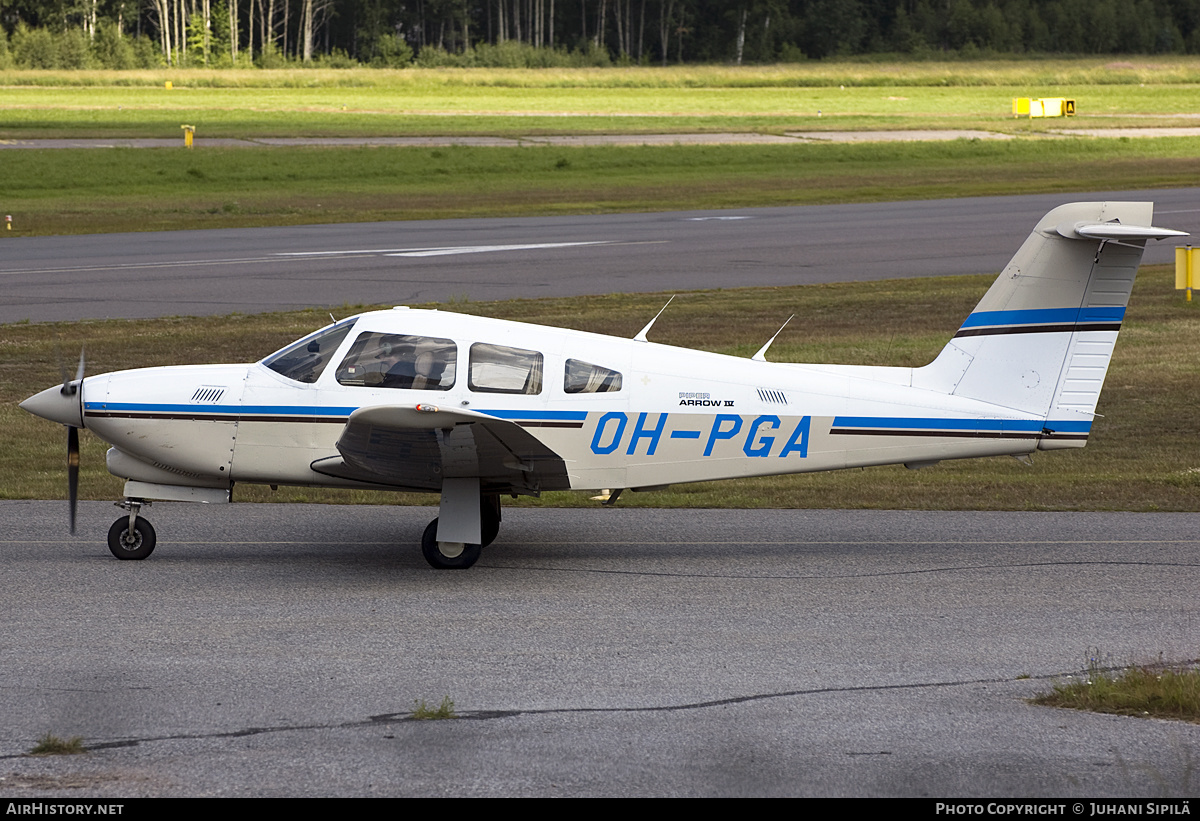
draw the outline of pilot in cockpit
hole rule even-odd
[[[361,335],[340,365],[337,379],[340,384],[380,388],[426,390],[448,390],[454,385],[455,345],[451,340],[417,336],[371,332]]]
[[[374,358],[379,365],[366,374],[366,384],[373,386],[406,389],[412,388],[418,375],[416,368],[417,355],[415,344],[401,342],[395,337],[385,338],[379,343],[379,351]]]

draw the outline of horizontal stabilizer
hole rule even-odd
[[[1089,222],[1065,223],[1058,225],[1056,230],[1059,235],[1068,239],[1109,240],[1157,240],[1188,236],[1187,232],[1150,226],[1126,225],[1115,222],[1095,223]]]

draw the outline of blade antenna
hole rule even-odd
[[[754,361],[766,361],[765,356],[767,351],[778,336],[786,327],[789,322],[796,316],[793,314],[787,319],[779,329],[756,354],[750,358]]]
[[[635,341],[648,342],[647,334],[657,320],[665,311],[675,297],[673,294],[672,296],[658,313],[634,338]]]

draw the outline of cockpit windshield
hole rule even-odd
[[[332,357],[353,326],[357,318],[355,317],[327,327],[271,355],[262,361],[265,366],[286,377],[304,383],[315,383],[322,373]]]

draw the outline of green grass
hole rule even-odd
[[[1175,186],[1200,177],[1200,138],[1152,139],[969,141],[851,145],[597,147],[593,148],[301,148],[25,150],[7,153],[0,210],[13,216],[13,232],[0,232],[0,243],[12,236],[476,216],[536,215],[856,202],[1100,189],[1133,189]]]
[[[459,135],[469,134],[514,135],[707,131],[781,131],[795,129],[987,128],[1018,133],[1039,133],[1062,126],[1179,124],[1200,121],[1193,101],[1200,83],[1200,58],[1148,60],[1031,60],[907,63],[836,62],[766,67],[719,67],[516,70],[496,69],[333,70],[329,69],[98,71],[0,71],[0,139],[47,137],[180,137],[180,123],[197,124],[199,137]],[[1070,121],[1013,120],[1009,114],[1013,96],[1069,96],[1077,99],[1079,116]]]
[[[82,737],[73,737],[65,740],[48,733],[39,739],[37,744],[29,751],[29,755],[36,756],[67,755],[82,754],[87,752]]]
[[[427,705],[424,699],[414,700],[414,706],[409,718],[413,720],[438,720],[459,718],[454,709],[454,702],[446,695],[438,707],[431,707]]]
[[[1173,271],[1165,266],[1143,270],[1138,279],[1100,403],[1098,418],[1087,448],[1035,455],[1032,468],[1007,458],[948,462],[915,472],[896,467],[674,486],[663,492],[622,494],[620,506],[658,507],[1199,511],[1200,507],[1200,438],[1194,434],[1194,397],[1200,378],[1200,361],[1188,354],[1185,341],[1200,336],[1200,303],[1187,303],[1173,288]],[[794,312],[797,316],[771,348],[771,360],[913,366],[931,361],[991,283],[990,275],[874,282],[696,292],[679,295],[655,326],[654,341],[749,357]],[[253,361],[328,322],[325,309],[265,315],[0,325],[0,499],[55,499],[65,495],[65,437],[62,427],[31,416],[15,407],[17,401],[60,380],[60,361],[70,370],[82,345],[87,344],[89,374],[152,365]],[[481,303],[461,302],[441,307],[456,311],[631,337],[664,305],[666,294],[643,294]],[[386,493],[238,485],[235,500],[398,504],[431,504],[435,497]],[[81,494],[84,499],[119,499],[123,486],[103,468],[106,444],[83,432]],[[593,506],[586,493],[551,493],[513,503],[534,506]],[[332,309],[341,318],[355,309],[345,306]]]
[[[181,123],[196,124],[198,137],[497,135],[506,136],[588,133],[764,132],[946,128],[991,130],[1019,134],[1040,134],[1063,128],[1197,124],[1200,114],[1190,102],[1200,85],[1092,86],[1032,84],[1015,86],[914,86],[727,88],[515,88],[471,86],[393,90],[384,88],[310,89],[111,87],[0,87],[1,139],[128,137],[180,138]],[[1011,117],[1011,98],[1017,96],[1066,96],[1076,99],[1079,114],[1071,119],[1030,120]]]
[[[1114,673],[1094,666],[1079,677],[1055,685],[1051,692],[1029,700],[1033,704],[1129,716],[1170,719],[1200,724],[1200,669],[1186,667],[1177,669],[1160,665],[1131,667]]]

